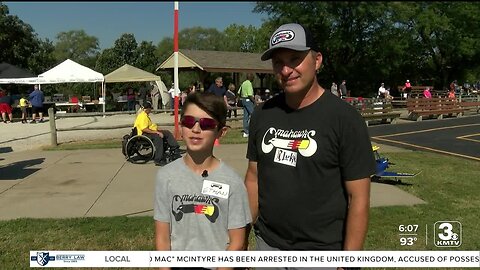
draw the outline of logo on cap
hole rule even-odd
[[[294,39],[295,35],[295,33],[291,30],[284,30],[275,34],[272,38],[271,42],[271,46],[274,46],[279,43],[284,42],[290,41]]]

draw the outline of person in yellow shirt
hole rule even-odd
[[[135,119],[134,126],[136,129],[138,135],[143,135],[151,139],[155,147],[155,152],[154,161],[156,166],[162,166],[167,163],[164,154],[163,140],[166,140],[169,146],[173,152],[172,159],[174,160],[180,158],[181,156],[179,152],[179,145],[175,139],[170,131],[166,130],[160,130],[158,126],[152,122],[149,116],[151,112],[152,108],[152,104],[150,102],[146,102],[142,110]]]
[[[23,123],[27,123],[27,118],[26,120],[27,114],[27,108],[29,104],[28,100],[24,97],[26,96],[22,96],[22,97],[19,101],[19,105],[21,109],[22,115],[21,122]]]

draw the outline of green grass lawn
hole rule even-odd
[[[411,172],[422,171],[422,173],[414,178],[404,180],[404,183],[412,185],[399,185],[400,188],[424,200],[427,204],[412,206],[379,207],[371,209],[371,219],[366,246],[367,250],[449,250],[435,247],[433,243],[433,235],[434,223],[438,221],[461,221],[463,232],[463,242],[459,250],[478,250],[480,244],[479,225],[480,217],[480,168],[478,162],[459,158],[424,152],[403,152],[386,154],[396,165],[391,167],[400,171]],[[419,224],[417,240],[413,246],[400,246],[398,226],[403,224]],[[428,241],[426,246],[425,236],[426,226],[428,230]]]
[[[479,250],[480,242],[480,170],[479,162],[427,152],[403,152],[383,154],[396,164],[391,169],[403,172],[423,172],[414,178],[403,180],[404,185],[396,185],[401,189],[422,199],[428,203],[414,206],[372,207],[370,214],[370,223],[365,248],[367,250]],[[0,269],[25,269],[29,266],[28,255],[30,250],[154,250],[154,230],[152,217],[107,217],[101,218],[39,219],[20,219],[0,222]],[[433,226],[436,221],[460,221],[463,227],[462,244],[459,248],[438,248],[433,245]],[[418,225],[417,239],[413,245],[401,245],[398,226],[408,224]],[[226,143],[227,139],[235,143],[247,142],[238,131],[233,130],[221,143]],[[428,243],[426,244],[426,226],[428,230]],[[109,145],[108,141],[100,144]],[[79,149],[85,149],[85,144]],[[118,142],[115,147],[120,147]]]

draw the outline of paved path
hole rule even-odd
[[[5,220],[23,217],[42,218],[56,218],[127,215],[126,216],[144,215],[152,216],[154,177],[157,170],[162,169],[150,163],[137,165],[126,162],[119,148],[97,150],[51,151],[17,151],[0,154],[0,219]],[[425,203],[418,198],[391,185],[372,182],[371,207],[398,205],[409,205]],[[236,170],[243,178],[247,165],[247,161],[245,157],[246,144],[228,145],[222,145],[215,148],[215,154]],[[403,149],[387,146],[382,146],[382,152],[398,151]],[[139,179],[140,174],[145,177]]]
[[[48,116],[45,123],[31,124],[24,124],[17,122],[7,124],[1,123],[0,134],[0,153],[11,151],[20,151],[37,149],[41,146],[49,146],[51,141],[50,126]],[[116,115],[103,117],[102,116],[62,118],[56,120],[56,129],[62,129],[88,127],[88,128],[101,127],[112,127],[133,125],[136,115],[134,114],[120,114]],[[130,132],[131,128],[120,128],[104,130],[58,131],[57,136],[58,143],[86,140],[105,139],[117,139]],[[157,114],[151,114],[152,121],[162,126],[166,126],[172,131],[173,115],[162,113]]]

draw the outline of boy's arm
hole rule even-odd
[[[243,246],[245,241],[246,234],[245,233],[245,227],[241,227],[243,228],[229,229],[228,232],[230,242],[226,250],[229,251],[239,251],[243,250]]]
[[[168,251],[171,249],[170,240],[170,224],[165,222],[155,221],[155,238],[156,250],[161,251]]]
[[[241,251],[243,250],[243,246],[245,242],[245,235],[246,235],[245,231],[245,227],[241,228],[231,229],[228,230],[229,238],[230,242],[226,250],[229,251]],[[235,268],[223,267],[219,267],[215,270],[232,270]]]

